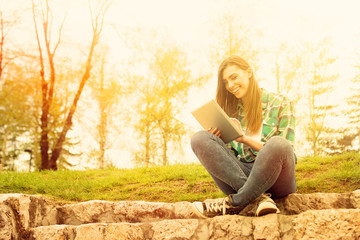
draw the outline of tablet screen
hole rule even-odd
[[[208,102],[200,107],[192,111],[193,116],[195,117],[204,129],[212,128],[216,128],[220,129],[221,134],[221,138],[226,144],[242,135],[242,133],[230,119],[220,106],[216,102],[213,98],[212,100]]]

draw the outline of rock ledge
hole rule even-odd
[[[130,239],[360,239],[360,190],[348,193],[291,194],[285,198],[276,200],[282,214],[271,214],[260,217],[254,217],[255,206],[251,204],[238,215],[234,216],[222,216],[206,219],[200,219],[195,215],[189,202],[163,203],[136,201],[121,201],[117,202],[96,200],[60,206],[44,196],[19,194],[0,194],[0,239],[60,239],[76,240],[89,239],[93,240]]]

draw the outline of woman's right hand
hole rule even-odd
[[[211,133],[220,138],[221,137],[221,133],[219,129],[217,128],[208,128],[207,131]]]
[[[238,138],[235,140],[238,142],[243,142],[244,140],[244,133],[243,133],[241,125],[238,119],[234,118],[230,118],[231,122],[232,120],[233,122],[241,132],[243,134]]]

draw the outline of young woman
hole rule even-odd
[[[239,56],[231,56],[223,61],[219,67],[216,100],[233,121],[244,134],[227,145],[221,140],[221,133],[216,127],[197,132],[191,139],[191,145],[195,154],[214,180],[217,185],[227,197],[219,199],[208,199],[203,202],[193,202],[194,209],[202,216],[210,217],[222,214],[237,214],[250,203],[256,200],[258,204],[256,212],[257,217],[268,213],[280,213],[275,203],[270,197],[280,198],[296,191],[295,167],[296,159],[293,148],[295,133],[295,120],[293,103],[285,96],[272,93],[260,88],[248,63]]]

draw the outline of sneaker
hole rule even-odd
[[[280,213],[280,211],[277,207],[275,203],[271,198],[271,194],[263,194],[257,199],[259,202],[256,212],[256,216],[262,216],[271,213]]]
[[[235,206],[232,205],[232,200],[230,196],[227,196],[229,197],[214,199],[208,199],[203,202],[193,202],[192,205],[197,214],[205,218],[228,214],[237,214],[244,208]]]

